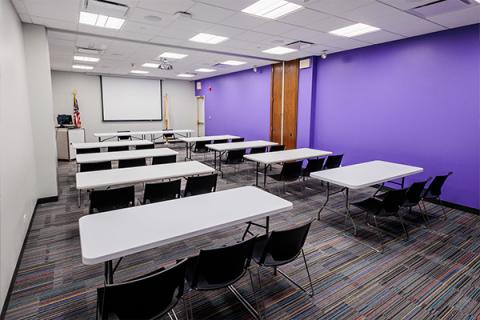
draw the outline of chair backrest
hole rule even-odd
[[[181,181],[179,178],[178,180],[156,183],[149,183],[145,184],[143,204],[158,202],[179,198],[181,190]]]
[[[120,209],[128,207],[133,206],[135,201],[134,186],[121,187],[123,188],[100,190],[95,190],[90,192],[90,202],[89,213],[101,212]]]
[[[155,148],[155,145],[153,143],[151,144],[138,145],[134,148],[137,150],[153,149]]]
[[[163,156],[153,157],[152,163],[153,165],[171,163],[175,163],[176,161],[176,155],[170,155],[168,156]]]
[[[108,319],[108,315],[114,315],[116,319],[157,319],[171,310],[177,303],[184,293],[184,288],[186,268],[186,259],[171,267],[152,274],[122,283],[106,285],[97,289],[98,305],[100,319]]]
[[[96,171],[101,170],[107,170],[112,169],[112,166],[111,161],[105,161],[105,162],[85,163],[80,164],[80,172]]]
[[[448,177],[454,173],[450,172],[446,175],[444,175],[436,176],[432,181],[425,192],[424,196],[427,197],[431,196],[435,197],[439,197],[440,196],[442,192],[442,188]]]
[[[281,151],[285,150],[285,145],[273,145],[272,147],[271,145],[269,150],[270,152]]]
[[[282,167],[281,174],[280,172],[281,177],[281,180],[286,181],[292,181],[298,179],[301,175],[302,171],[302,167],[303,161],[296,161],[292,162],[285,162]]]
[[[267,152],[267,147],[255,147],[250,149],[250,154],[254,154],[263,153]]]
[[[324,163],[325,159],[323,158],[320,158],[316,159],[308,159],[307,165],[303,171],[303,175],[306,176],[310,176],[310,173],[322,170]]]
[[[118,136],[118,140],[131,140],[131,136],[129,135],[125,136],[125,135],[121,136]],[[121,131],[117,131],[117,133],[121,133],[130,132],[130,130],[119,130]]]
[[[277,231],[272,231],[268,237],[263,251],[260,256],[260,264],[272,266],[279,266],[290,262],[296,259],[301,252],[305,242],[312,222],[311,221],[304,224],[290,229]]]
[[[233,138],[232,137],[231,142],[241,142],[245,141],[245,138],[241,137],[239,138]]]
[[[184,196],[187,196],[203,194],[213,192],[216,190],[217,174],[213,174],[209,175],[199,176],[188,177],[187,179]]]
[[[343,159],[343,154],[338,154],[340,155],[332,155],[328,156],[326,160],[323,168],[324,170],[336,168],[340,167],[341,164]]]
[[[206,147],[207,144],[211,144],[211,141],[198,141],[195,143],[194,150],[195,151],[197,151],[204,152],[208,150]]]
[[[412,183],[406,192],[406,200],[411,204],[418,204],[422,198],[422,195],[424,190],[427,183],[431,178],[428,179],[423,181],[421,181]]]
[[[381,215],[389,215],[394,214],[398,212],[400,207],[404,202],[405,201],[406,189],[399,189],[397,190],[391,190],[386,192],[384,198],[382,202],[382,211],[377,214]]]
[[[119,160],[118,167],[120,168],[124,168],[141,166],[145,166],[146,164],[146,159],[144,158],[137,158],[135,159],[125,159]]]
[[[76,154],[95,153],[99,153],[101,151],[100,148],[84,148],[82,149],[76,149]]]
[[[245,149],[242,149],[238,150],[232,150],[228,152],[226,162],[229,163],[239,163],[244,161],[243,157],[245,154]]]
[[[222,288],[234,283],[241,278],[250,264],[253,248],[256,238],[254,237],[247,240],[228,246],[213,249],[201,250],[198,257],[194,269],[191,284],[193,288],[200,289],[215,289]]]
[[[212,141],[214,145],[215,144],[228,143],[228,139],[221,139],[219,140],[214,140]]]
[[[110,146],[112,147],[108,147],[107,150],[109,152],[123,151],[127,151],[129,150],[129,146]]]

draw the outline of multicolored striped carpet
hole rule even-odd
[[[410,226],[410,241],[384,236],[385,252],[381,254],[364,245],[360,240],[378,248],[379,242],[374,232],[366,227],[361,229],[356,240],[344,233],[344,217],[334,212],[343,210],[344,200],[342,193],[332,198],[320,221],[315,221],[310,231],[305,250],[314,284],[316,295],[311,299],[279,275],[275,277],[270,269],[261,270],[265,311],[267,319],[475,319],[480,313],[480,227],[478,216],[456,210],[449,210],[447,221],[433,217],[430,229],[419,226]],[[60,162],[59,169],[60,198],[58,202],[39,205],[28,237],[5,319],[95,319],[96,287],[103,285],[103,265],[86,266],[81,263],[78,219],[87,213],[87,201],[81,208],[77,208],[74,184],[75,163]],[[234,227],[138,254],[126,257],[114,277],[117,282],[141,275],[180,258],[194,254],[201,248],[212,247],[240,239],[245,225]],[[279,229],[309,220],[316,212],[325,199],[324,188],[316,181],[292,183],[287,186],[287,193],[283,193],[282,185],[271,180],[268,190],[294,202],[294,210],[272,218],[272,227]],[[250,315],[230,292],[221,290],[214,292],[190,293],[195,319],[251,319]],[[253,164],[244,164],[236,169],[225,167],[225,178],[219,180],[219,190],[255,183]],[[301,284],[306,285],[307,279],[302,260],[298,260],[282,269]],[[236,287],[253,303],[248,275]],[[367,197],[374,189],[367,189],[360,192],[352,192],[352,199]],[[440,217],[440,207],[427,203],[428,212]],[[354,219],[363,226],[363,216],[359,215]],[[183,317],[183,309],[179,306],[176,314]],[[194,214],[202,214],[201,209]]]

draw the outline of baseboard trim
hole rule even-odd
[[[32,225],[36,214],[38,205],[41,203],[57,201],[59,196],[54,196],[56,197],[52,197],[37,199],[29,224],[22,246],[10,283],[7,293],[0,315],[0,320],[4,320],[6,315],[6,311],[7,311],[11,296],[18,272],[21,260],[22,260],[26,243],[31,230]]]

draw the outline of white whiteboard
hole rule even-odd
[[[102,75],[101,79],[103,114],[103,121],[158,121],[162,120],[162,105],[161,80],[136,79],[115,77],[103,77]]]

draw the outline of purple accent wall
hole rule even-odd
[[[425,169],[425,173],[414,177],[410,181],[454,171],[454,175],[450,177],[445,189],[444,200],[479,209],[480,117],[480,62],[479,25],[465,27],[330,55],[326,60],[317,60],[317,67],[315,109],[313,115],[313,146],[338,153],[345,153],[345,164],[380,159],[420,166]]]
[[[259,139],[268,140],[270,133],[270,96],[271,66],[259,67],[256,73],[251,69],[226,75],[209,78],[201,80],[202,86],[202,90],[196,90],[196,95],[201,95],[205,96],[205,135],[231,134],[241,136],[248,140],[254,140]]]

